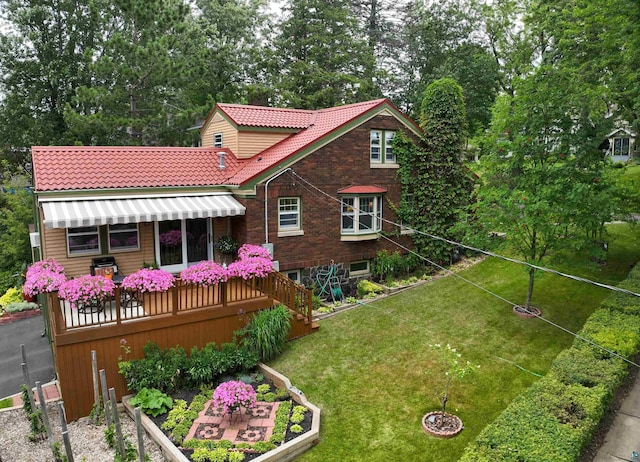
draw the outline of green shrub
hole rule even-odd
[[[273,443],[264,441],[260,441],[253,444],[252,448],[256,451],[260,453],[264,453],[276,448],[276,445]]]
[[[24,311],[35,310],[39,308],[39,306],[37,303],[24,301],[18,302],[12,302],[5,306],[5,310],[9,313],[21,312]]]
[[[492,462],[497,461],[532,462],[541,460],[558,461],[578,461],[585,446],[590,440],[617,389],[628,372],[628,365],[620,359],[580,338],[576,338],[572,347],[559,354],[547,375],[512,402],[465,450],[460,462]],[[630,358],[637,352],[640,344],[640,304],[617,293],[608,297],[588,319],[579,335],[625,358]],[[636,292],[640,289],[640,266],[634,268],[621,286]]]
[[[239,451],[228,452],[228,461],[231,462],[241,462],[245,460],[245,454]]]
[[[373,282],[366,279],[363,279],[357,283],[358,297],[363,298],[371,294],[376,295],[374,294],[379,294],[383,292],[383,288],[377,284],[373,283]]]
[[[187,358],[184,348],[180,347],[171,348],[166,350],[160,350],[157,344],[150,342],[144,347],[145,358],[141,359],[119,362],[119,371],[127,383],[128,388],[136,393],[145,388],[155,388],[165,393],[169,393],[182,386],[184,379],[184,372],[187,367]]]
[[[242,338],[242,344],[257,354],[261,361],[268,361],[281,354],[288,339],[291,326],[290,322],[291,314],[286,306],[281,304],[271,309],[262,310],[255,314],[249,323],[242,329],[239,332]]]
[[[262,384],[257,387],[256,391],[260,394],[268,393],[269,392],[271,388],[269,384]]]
[[[173,407],[169,412],[167,418],[160,428],[169,432],[170,432],[186,417],[187,411],[187,405],[186,401],[181,399],[177,399],[174,403]]]
[[[129,404],[133,406],[140,406],[143,412],[156,417],[161,414],[167,413],[172,408],[173,404],[173,399],[159,390],[154,389],[142,388],[134,397],[130,399]]]
[[[16,287],[10,287],[0,298],[0,307],[4,307],[6,309],[7,306],[12,303],[23,302],[23,295],[22,291]]]

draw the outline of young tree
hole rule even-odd
[[[555,250],[565,247],[580,248],[593,242],[592,233],[582,231],[600,229],[600,221],[610,219],[616,199],[608,195],[613,190],[607,183],[611,177],[605,173],[610,168],[597,147],[604,131],[593,125],[593,119],[585,117],[581,99],[577,98],[568,75],[544,63],[526,78],[514,80],[514,98],[504,95],[496,106],[491,131],[485,140],[483,161],[484,181],[479,193],[478,216],[488,232],[505,232],[507,243],[511,244],[526,262],[538,265]],[[530,266],[528,270],[529,282],[524,308],[530,310],[533,295],[535,269]],[[601,210],[592,210],[593,206],[601,206]]]
[[[425,135],[418,146],[400,134],[394,145],[400,167],[398,173],[402,186],[402,199],[397,211],[402,221],[418,230],[449,239],[455,238],[453,227],[468,211],[472,199],[473,183],[471,174],[461,163],[466,133],[466,116],[462,90],[453,79],[442,79],[432,83],[425,91],[422,106],[420,123]],[[412,237],[417,251],[438,263],[448,262],[450,256],[451,246],[441,241],[416,232]]]

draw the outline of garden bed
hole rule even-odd
[[[290,461],[317,443],[319,438],[319,425],[320,413],[319,409],[307,401],[303,393],[291,385],[288,379],[265,365],[259,363],[258,371],[276,388],[285,390],[289,397],[287,402],[291,401],[293,405],[300,405],[308,409],[304,420],[299,424],[303,431],[296,434],[290,431],[291,423],[287,424],[287,430],[282,443],[274,449],[264,453],[259,453],[243,447],[251,444],[238,445],[244,454],[244,461],[266,462],[271,461]],[[177,447],[168,436],[168,432],[160,428],[167,419],[167,414],[155,418],[143,415],[142,421],[146,431],[161,449],[167,460],[178,462],[189,462],[193,450],[182,447]],[[209,426],[202,424],[196,427],[200,433],[214,432],[221,435],[227,431],[226,427],[239,429],[242,425],[242,416],[235,417],[230,423],[227,415],[226,421],[223,417],[214,425]],[[189,402],[201,392],[197,390],[185,391],[174,394],[174,398]],[[199,417],[213,419],[217,417],[215,408],[208,404],[199,413]],[[254,439],[253,428],[242,428],[238,432],[241,438],[246,435],[246,440]],[[267,413],[277,408],[279,403],[259,403],[258,410],[268,409]],[[128,402],[130,397],[124,397],[123,402],[128,413],[133,416],[133,408]],[[190,435],[197,437],[191,429]]]

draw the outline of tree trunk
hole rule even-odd
[[[529,281],[527,295],[525,305],[525,309],[528,311],[530,307],[531,303],[534,285],[534,279],[535,269],[530,267],[529,272]]]

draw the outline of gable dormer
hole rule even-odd
[[[312,122],[312,111],[251,106],[218,103],[203,125],[201,132],[202,147],[222,147],[230,149],[240,160],[250,158],[294,134],[308,127]]]

